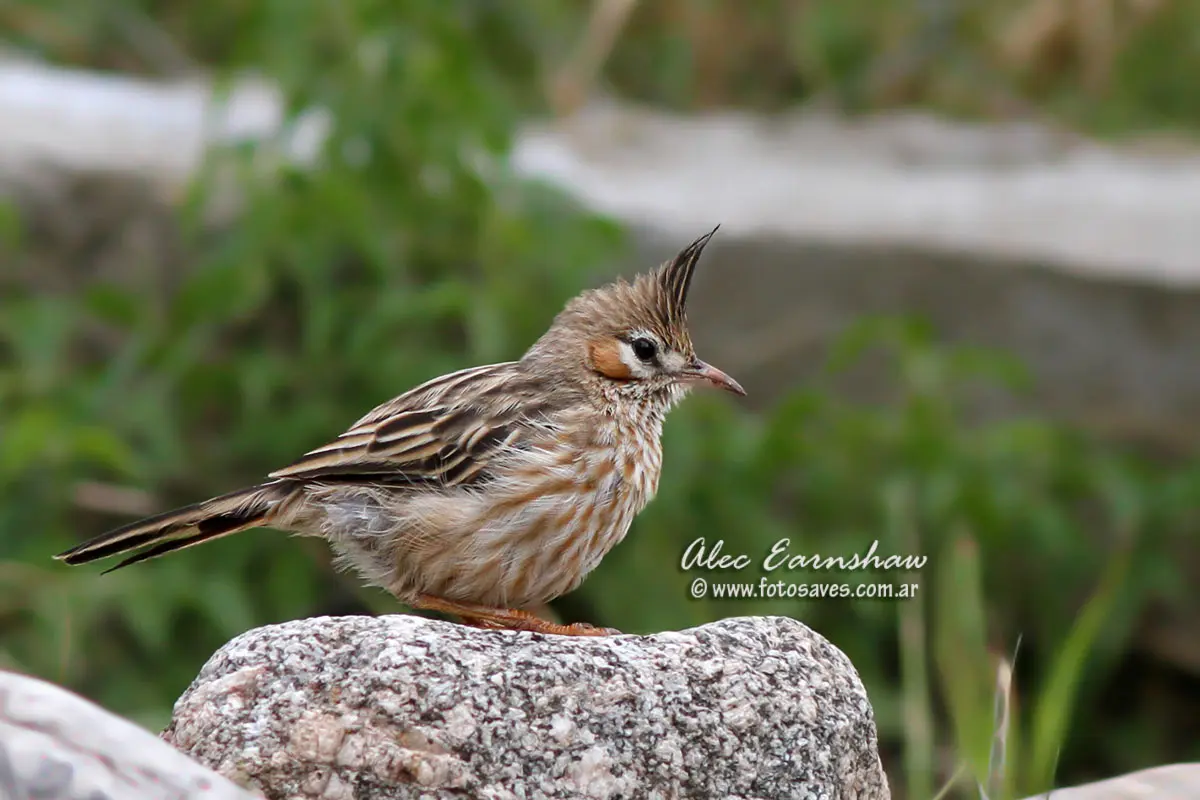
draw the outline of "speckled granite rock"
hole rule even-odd
[[[5,800],[195,800],[254,800],[255,796],[177,752],[148,732],[71,692],[35,678],[0,670],[0,799]]]
[[[736,618],[677,633],[606,638],[561,638],[528,633],[481,631],[445,622],[403,615],[383,617],[318,618],[254,630],[232,641],[212,658],[179,702],[164,739],[242,785],[258,786],[269,798],[611,798],[886,798],[890,795],[879,761],[873,712],[854,668],[841,652],[801,623],[787,618]]]

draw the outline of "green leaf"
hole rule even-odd
[[[1089,657],[1120,594],[1129,566],[1129,554],[1118,552],[1111,560],[1097,589],[1087,602],[1062,644],[1053,657],[1045,684],[1038,694],[1033,713],[1029,756],[1031,760],[1029,790],[1038,792],[1054,788],[1057,762],[1067,736],[1076,705],[1080,684],[1086,673]]]
[[[938,672],[954,730],[955,751],[967,766],[968,772],[980,781],[986,781],[993,730],[995,673],[988,648],[987,621],[982,584],[982,568],[979,549],[975,541],[964,533],[949,540],[938,563],[937,612],[935,647]]]

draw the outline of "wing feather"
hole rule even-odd
[[[553,409],[542,386],[520,370],[516,361],[464,370],[434,379],[374,409],[334,441],[313,450],[290,465],[272,473],[269,477],[328,482],[363,481],[396,485],[466,485],[487,481],[497,453],[520,444],[535,420],[541,423]]]

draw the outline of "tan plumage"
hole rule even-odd
[[[261,484],[127,525],[88,541],[57,557],[75,565],[144,547],[114,569],[261,525],[326,538],[347,564],[409,604],[456,614],[475,624],[569,634],[604,633],[588,625],[557,626],[522,611],[573,590],[626,533],[632,521],[656,493],[661,464],[660,433],[666,413],[698,380],[741,394],[742,388],[724,373],[696,359],[687,326],[686,301],[694,269],[711,232],[652,273],[586,292],[571,301],[521,360],[466,369],[434,379],[374,409],[334,441],[309,452]]]

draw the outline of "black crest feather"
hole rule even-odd
[[[668,316],[674,321],[682,323],[684,319],[687,299],[696,265],[705,247],[719,228],[719,224],[709,232],[694,241],[686,247],[673,259],[662,266],[658,274],[658,279],[663,292],[663,298],[667,307]]]

